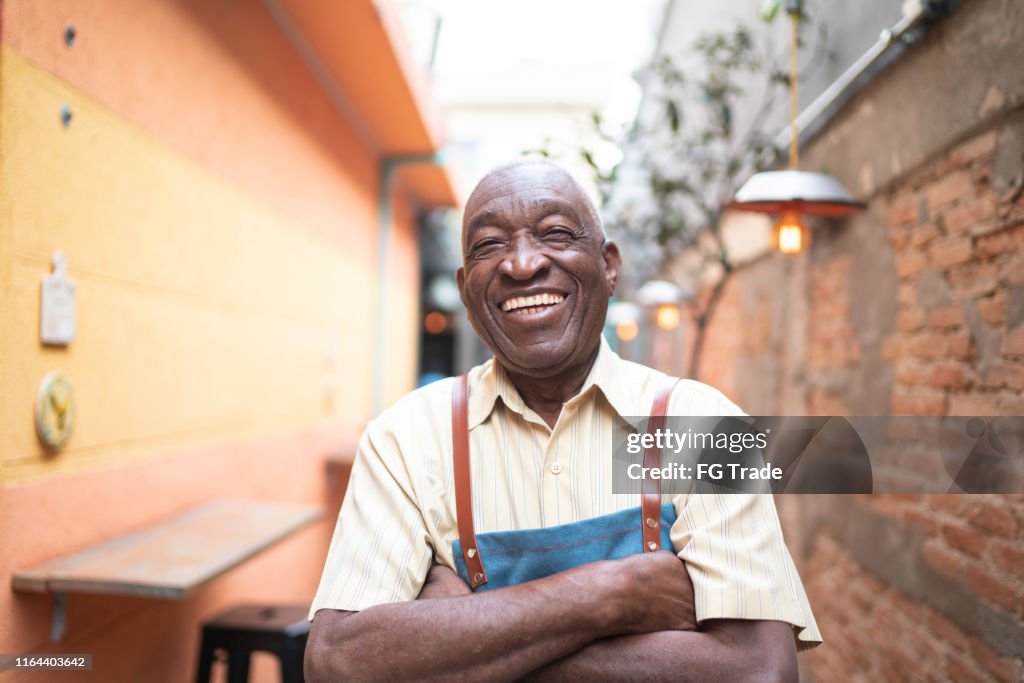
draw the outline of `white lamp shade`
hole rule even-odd
[[[739,210],[776,214],[788,211],[795,211],[805,215],[830,216],[842,216],[854,214],[864,209],[864,204],[853,199],[840,182],[830,175],[796,170],[785,170],[756,173],[737,192],[734,199],[727,207]]]

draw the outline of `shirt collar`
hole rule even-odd
[[[512,410],[524,416],[527,406],[503,369],[492,359],[470,371],[470,390],[468,412],[468,426],[471,430],[487,419],[493,410],[498,398]],[[638,413],[637,398],[624,381],[621,370],[625,362],[612,350],[602,334],[600,341],[598,355],[579,393],[569,401],[575,401],[598,389],[620,416],[647,414],[644,408]]]

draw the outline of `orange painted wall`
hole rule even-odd
[[[352,256],[372,259],[375,247],[370,230],[351,230],[352,225],[372,226],[376,213],[376,156],[340,118],[333,104],[257,0],[153,0],[145,2],[126,0],[45,0],[3,0],[3,42],[159,140],[285,216],[295,223],[352,251]],[[72,24],[78,34],[72,48],[63,43],[65,25]]]
[[[325,518],[217,579],[184,602],[98,596],[70,596],[68,634],[60,645],[49,644],[49,598],[0,590],[0,652],[87,652],[95,655],[94,681],[181,681],[193,675],[200,620],[238,601],[308,602],[317,584],[339,501],[325,477],[324,455],[355,438],[370,415],[379,155],[347,125],[258,1],[0,0],[0,525],[0,579],[8,586],[15,571],[126,532],[216,497],[316,503],[325,506]],[[389,293],[387,401],[412,387],[418,325],[416,206],[399,189],[395,202]],[[65,251],[78,289],[78,336],[68,349],[41,348],[38,339],[39,283],[57,249]],[[66,451],[46,457],[32,430],[32,402],[38,382],[51,368],[65,372],[77,390],[78,424]],[[256,661],[253,680],[273,680],[273,662]],[[61,103],[71,103],[75,119],[66,130],[58,120]],[[63,28],[70,21],[78,33],[73,47],[63,45]],[[40,678],[0,672],[0,681]]]

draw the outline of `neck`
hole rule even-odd
[[[599,350],[599,343],[588,356],[586,361],[549,377],[537,377],[513,371],[505,368],[506,373],[526,405],[539,415],[552,429],[557,421],[564,403],[579,393],[597,357]]]

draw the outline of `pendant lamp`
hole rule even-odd
[[[762,172],[754,175],[738,190],[728,208],[740,210],[780,215],[773,228],[772,245],[780,252],[790,254],[800,253],[809,246],[810,232],[802,217],[807,215],[834,217],[850,215],[863,210],[864,203],[855,201],[839,181],[830,175],[799,170],[798,132],[797,128],[798,94],[797,38],[801,13],[801,0],[787,0],[786,9],[791,25],[790,54],[790,127],[789,166],[787,170]]]

